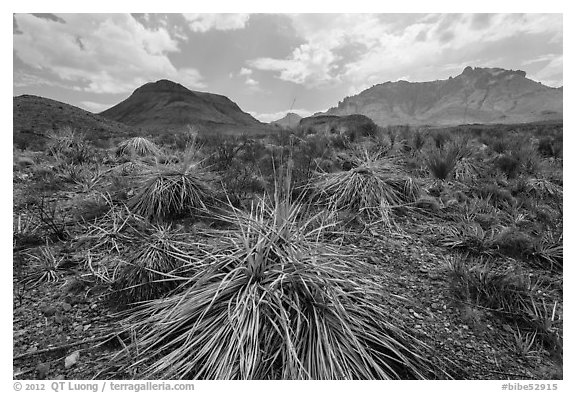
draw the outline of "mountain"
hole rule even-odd
[[[50,130],[57,130],[67,126],[85,134],[87,138],[92,140],[101,139],[126,135],[131,130],[128,126],[110,120],[77,107],[58,101],[38,96],[28,95],[13,97],[13,142],[20,147],[30,146],[36,148],[41,148],[46,140],[45,133]]]
[[[286,129],[293,129],[297,127],[302,117],[295,113],[289,112],[282,118],[275,121],[273,121],[269,124],[280,126],[279,127]]]
[[[239,130],[262,129],[265,125],[240,109],[238,105],[225,96],[190,90],[180,84],[167,80],[161,80],[145,84],[137,89],[126,100],[99,114],[106,118],[149,131],[173,131],[186,130],[189,125],[199,126],[200,129]]]
[[[315,115],[301,119],[299,124],[300,128],[304,130],[305,134],[333,134],[344,135],[353,140],[357,137],[374,135],[377,129],[377,126],[371,119],[363,115],[355,114],[346,116],[326,115]]]
[[[478,68],[466,67],[460,75],[448,79],[428,82],[414,82],[401,81],[378,84],[354,96],[345,98],[337,107],[329,109],[325,114],[334,115],[364,114],[372,119],[380,126],[407,124],[414,125],[452,125],[476,123],[524,123],[551,120],[563,120],[563,89],[549,87],[527,78],[524,71],[515,71],[496,68]]]

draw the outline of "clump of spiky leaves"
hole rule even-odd
[[[141,137],[134,137],[121,142],[120,142],[116,150],[116,156],[148,156],[150,155],[155,156],[159,154],[160,150],[156,144],[149,140],[145,138]]]
[[[141,185],[135,195],[127,202],[133,212],[150,219],[160,219],[178,214],[193,213],[207,208],[206,202],[214,195],[214,185],[215,176],[210,172],[202,167],[201,162],[197,161],[190,155],[181,165],[158,165],[151,170],[140,175]]]
[[[179,280],[175,275],[183,264],[183,260],[175,256],[181,242],[181,236],[169,226],[158,225],[153,227],[152,233],[143,236],[144,242],[138,244],[137,250],[131,250],[130,257],[121,267],[118,274],[118,278],[114,283],[115,292],[114,301],[119,304],[126,306],[132,303],[154,299],[158,299],[177,287]]]
[[[53,250],[49,245],[47,245],[40,248],[38,254],[32,253],[27,253],[27,255],[31,261],[32,272],[26,275],[23,280],[26,285],[32,288],[44,282],[57,282],[60,277],[59,272],[65,257],[56,255]]]
[[[231,214],[221,217],[234,228],[211,233],[213,240],[202,243],[203,253],[193,257],[195,269],[187,288],[159,301],[152,301],[133,310],[124,322],[134,329],[136,339],[128,350],[139,355],[129,366],[139,369],[138,377],[145,378],[228,379],[376,379],[421,378],[428,376],[429,364],[420,353],[424,345],[404,332],[384,305],[392,300],[378,301],[387,290],[363,270],[370,270],[367,262],[349,255],[334,245],[323,242],[321,234],[328,228],[317,223],[319,217],[307,214],[303,205],[276,197],[273,203],[262,200],[247,213],[231,208]]]
[[[351,168],[346,171],[320,174],[312,185],[317,194],[321,197],[330,209],[341,210],[347,210],[360,213],[371,219],[389,220],[390,212],[393,207],[416,201],[420,194],[420,188],[410,177],[403,175],[401,169],[388,160],[382,158],[380,154],[364,150],[346,157]]]
[[[425,163],[433,177],[440,180],[447,180],[454,176],[454,173],[458,163],[468,152],[468,151],[465,145],[461,143],[452,143],[446,146],[428,151],[425,158]]]
[[[562,331],[562,308],[556,299],[561,298],[554,286],[546,283],[538,277],[520,269],[516,263],[508,263],[504,260],[499,260],[479,258],[466,258],[458,257],[449,263],[449,272],[452,288],[457,298],[467,304],[475,304],[490,310],[504,320],[531,332],[535,331],[539,341],[549,348],[561,353]]]

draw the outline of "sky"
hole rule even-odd
[[[226,95],[243,109],[265,123],[280,118],[290,111],[306,116],[336,106],[344,97],[357,94],[373,85],[390,81],[405,80],[415,82],[443,79],[460,74],[466,66],[520,69],[527,72],[527,77],[549,86],[563,86],[563,14],[354,14],[13,14],[13,95],[34,94],[64,102],[98,113],[124,100],[138,87],[147,82],[165,79],[180,83],[190,89]]]

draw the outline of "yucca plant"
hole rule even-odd
[[[123,263],[118,272],[114,287],[116,291],[113,298],[117,303],[127,306],[131,303],[160,298],[178,286],[177,270],[183,266],[183,260],[174,256],[181,242],[181,235],[177,233],[169,226],[158,225],[153,227],[152,232],[143,236],[144,243],[138,243],[136,250],[130,249],[126,252],[131,255],[125,255],[127,262]]]
[[[448,180],[453,176],[458,162],[466,155],[466,149],[462,144],[453,143],[444,149],[444,147],[431,150],[426,155],[425,160],[427,167],[434,178],[441,180]]]
[[[205,210],[207,201],[213,197],[215,176],[210,172],[202,167],[201,163],[190,157],[179,165],[158,165],[154,168],[140,175],[141,184],[137,192],[127,203],[133,212],[150,219],[162,219],[169,216],[187,213],[193,213],[199,210]]]
[[[48,245],[40,247],[39,254],[27,253],[27,256],[31,259],[33,271],[24,277],[24,283],[31,288],[35,287],[43,282],[57,282],[60,277],[59,273],[64,257],[55,255],[52,248]]]
[[[119,156],[147,156],[151,155],[154,156],[159,154],[160,150],[156,144],[149,140],[145,138],[141,137],[134,137],[121,142],[120,142],[116,150],[116,155]]]
[[[231,229],[207,233],[213,240],[197,244],[204,254],[180,256],[189,259],[193,271],[186,288],[166,298],[149,302],[131,311],[125,322],[134,332],[136,339],[126,350],[138,356],[126,370],[137,369],[140,378],[233,379],[387,379],[428,377],[431,369],[421,352],[426,346],[405,332],[385,305],[398,298],[389,297],[380,302],[386,289],[370,275],[368,263],[334,245],[322,241],[322,232],[327,231],[329,224],[318,225],[319,215],[309,214],[305,206],[280,197],[278,192],[273,201],[262,199],[247,213],[230,207],[230,213],[219,218],[229,223]]]
[[[324,201],[328,208],[338,210],[347,210],[360,213],[371,219],[380,219],[388,222],[390,213],[393,207],[415,202],[420,194],[420,188],[410,177],[403,175],[401,169],[389,161],[381,158],[379,154],[365,151],[348,156],[347,161],[351,166],[350,170],[332,173],[326,173],[318,175],[312,186],[316,192]]]

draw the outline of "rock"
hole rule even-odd
[[[65,368],[67,369],[71,367],[75,364],[76,364],[78,360],[80,355],[79,351],[76,351],[74,352],[65,358]]]
[[[56,307],[49,305],[44,307],[41,310],[42,313],[47,317],[53,316],[57,311]]]
[[[45,379],[50,369],[50,367],[49,363],[39,363],[36,368],[37,375],[39,379]]]
[[[62,309],[66,312],[71,310],[72,306],[68,303],[63,303],[62,305]]]

